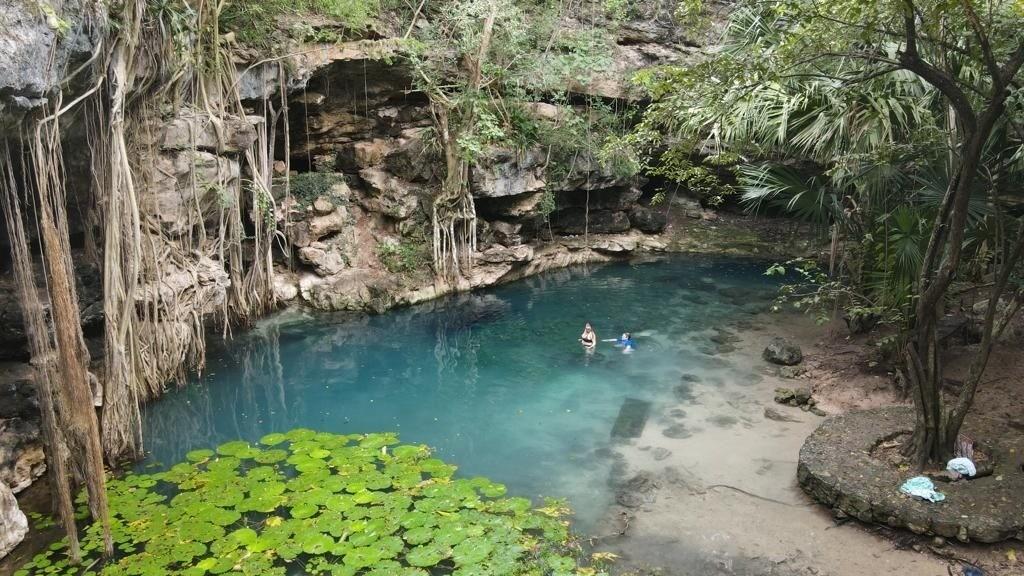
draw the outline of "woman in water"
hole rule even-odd
[[[581,335],[579,341],[587,348],[594,348],[597,341],[597,336],[590,323],[587,322]]]

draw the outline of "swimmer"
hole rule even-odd
[[[602,340],[608,342],[614,342],[616,346],[622,347],[624,353],[630,353],[634,351],[636,347],[631,333],[625,331],[620,338],[614,339]]]
[[[587,348],[593,348],[596,346],[597,336],[590,323],[587,322],[581,335],[579,341]]]

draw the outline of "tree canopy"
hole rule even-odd
[[[1024,100],[1020,88],[1024,58],[1024,4],[1018,1],[839,1],[740,1],[730,16],[721,48],[696,67],[661,69],[638,77],[653,101],[633,138],[636,148],[654,154],[654,164],[693,163],[692,155],[678,153],[702,147],[715,158],[732,155],[744,201],[753,209],[769,207],[830,227],[833,238],[832,271],[807,275],[822,291],[803,294],[802,304],[828,307],[838,299],[856,313],[882,316],[899,327],[903,336],[896,344],[920,415],[913,450],[918,461],[938,460],[950,454],[985,367],[992,342],[1009,318],[998,304],[1005,294],[1012,294],[1009,309],[1015,311],[1021,294],[1016,280],[1024,238],[1019,217],[1009,201],[1021,193],[1019,182],[1024,163]],[[954,280],[982,283],[988,296],[982,330],[982,346],[960,398],[948,399],[941,393],[942,357],[937,334]],[[664,134],[669,136],[669,151],[662,150]]]

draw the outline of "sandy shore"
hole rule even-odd
[[[806,436],[820,423],[821,417],[773,402],[775,387],[809,386],[809,381],[782,379],[759,355],[770,338],[782,333],[796,340],[812,358],[823,330],[801,316],[757,316],[745,330],[737,329],[736,350],[722,356],[755,376],[744,377],[742,369],[732,381],[693,384],[693,395],[653,416],[641,436],[617,446],[620,490],[617,504],[611,509],[595,542],[597,548],[620,554],[619,568],[662,575],[813,575],[862,576],[868,574],[896,574],[910,576],[945,576],[948,562],[934,554],[907,549],[856,522],[837,524],[831,513],[808,499],[796,484],[797,455]],[[893,402],[893,394],[866,392],[862,404],[830,399],[831,410],[864,404]],[[675,438],[665,435],[673,423],[684,425],[690,435]],[[765,409],[775,411],[769,419]]]

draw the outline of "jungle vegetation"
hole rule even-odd
[[[805,260],[773,267],[773,273],[796,267],[806,281],[790,286],[790,298],[800,305],[826,317],[839,305],[858,325],[881,319],[898,329],[891,340],[916,408],[917,426],[908,452],[918,464],[948,459],[982,378],[992,346],[1022,303],[1021,257],[1024,252],[1024,222],[1019,204],[1024,163],[1024,35],[1024,5],[1014,0],[888,0],[820,2],[810,0],[746,1],[738,2],[728,19],[722,46],[699,65],[645,71],[636,79],[653,101],[630,141],[646,161],[663,172],[687,175],[723,158],[736,172],[742,199],[752,211],[769,209],[818,224],[832,236],[832,254],[825,269]],[[964,290],[975,291],[983,303],[980,347],[959,397],[944,394],[940,323]],[[702,163],[692,152],[703,147],[711,151]]]

